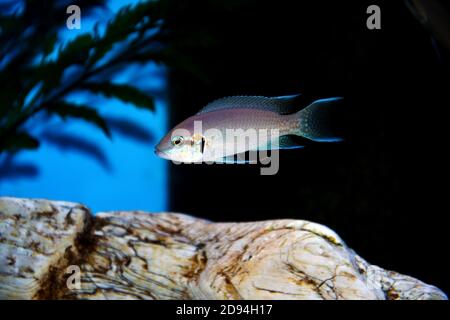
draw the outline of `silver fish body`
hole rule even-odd
[[[328,108],[341,98],[318,100],[302,110],[293,111],[295,107],[294,101],[298,96],[277,97],[273,98],[259,97],[238,96],[219,99],[209,104],[195,115],[183,121],[169,132],[156,147],[156,153],[163,158],[186,163],[211,161],[221,162],[248,151],[255,151],[302,147],[288,138],[293,135],[301,136],[316,141],[339,141],[323,126],[327,123]]]

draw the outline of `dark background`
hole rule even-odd
[[[301,93],[305,95],[305,102],[320,98],[342,96],[346,99],[339,118],[344,129],[345,142],[338,144],[312,144],[302,150],[286,150],[281,153],[279,174],[272,176],[260,176],[258,167],[241,165],[170,165],[170,184],[171,210],[187,213],[217,221],[246,221],[288,218],[309,220],[324,224],[335,230],[355,251],[370,262],[415,277],[439,287],[448,293],[450,288],[447,273],[447,180],[448,166],[447,145],[449,72],[448,63],[439,58],[429,34],[408,10],[402,1],[231,1],[229,9],[221,11],[209,1],[188,1],[173,21],[213,34],[213,45],[192,51],[191,56],[207,72],[208,80],[200,80],[180,71],[171,74],[172,99],[171,126],[192,115],[207,103],[217,98],[232,95],[255,95],[274,96]],[[382,30],[367,30],[366,25],[366,9],[371,3],[381,6]]]

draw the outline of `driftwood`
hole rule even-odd
[[[437,288],[410,277],[369,264],[347,247],[337,234],[322,225],[300,220],[278,220],[249,223],[213,223],[181,214],[166,213],[152,214],[141,212],[105,212],[92,216],[88,208],[75,203],[9,198],[0,198],[0,299],[446,299],[445,294]]]

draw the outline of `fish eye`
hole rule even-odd
[[[183,142],[184,138],[181,136],[176,136],[174,137],[173,137],[171,141],[172,145],[177,146],[178,146]]]

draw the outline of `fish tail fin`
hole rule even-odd
[[[335,110],[337,105],[344,99],[340,97],[333,97],[335,98],[321,99],[315,101],[307,107],[299,111],[295,115],[298,125],[295,134],[314,141],[323,142],[338,142],[344,140],[336,134],[332,121],[333,119],[333,113]]]

